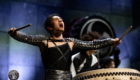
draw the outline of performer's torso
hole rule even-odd
[[[53,69],[58,70],[60,70],[69,71],[70,67],[71,59],[71,50],[68,43],[66,42],[65,44],[59,45],[57,49],[57,47],[56,46],[47,48],[49,47],[47,45],[45,48],[44,53],[42,53],[41,57],[42,55],[42,59],[45,69],[50,69],[50,65],[51,67],[53,64]],[[66,61],[63,56],[61,60],[60,58],[59,62],[58,59],[63,55],[61,54],[62,51],[63,54],[64,55],[66,59]],[[61,50],[61,52],[59,51],[58,48]],[[57,63],[54,62],[58,61]],[[67,54],[64,54],[65,52]]]

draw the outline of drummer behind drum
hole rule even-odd
[[[120,64],[121,60],[119,59],[119,55],[120,51],[118,47],[115,47],[113,51],[113,53],[114,57],[112,58],[108,57],[104,58],[106,59],[100,60],[101,66],[101,68],[117,68]]]
[[[92,54],[98,51],[96,50],[85,50],[87,51],[80,50],[80,52],[72,56],[71,70],[72,76],[73,77],[77,75],[75,74],[78,74],[82,72],[93,70],[98,69],[98,59]],[[101,35],[97,32],[90,32],[81,37],[81,40],[85,41],[89,41],[94,40],[101,38]]]
[[[115,64],[114,59],[113,59],[109,57],[108,57],[103,60],[101,68],[115,68]]]

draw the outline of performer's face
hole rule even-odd
[[[57,16],[53,16],[51,20],[52,26],[52,31],[58,31],[63,32],[64,30],[64,23],[61,17]]]
[[[115,64],[114,61],[111,61],[111,63],[107,65],[106,64],[106,68],[115,68]]]
[[[110,68],[115,68],[115,64],[114,61],[111,61]]]

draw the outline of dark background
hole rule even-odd
[[[120,37],[128,27],[133,26],[133,28],[122,40],[122,42],[118,47],[120,50],[119,58],[121,59],[121,63],[118,68],[131,68],[136,69],[140,71],[140,38],[139,34],[140,30],[140,14],[139,16],[140,10],[139,11],[140,5],[140,1],[138,0],[0,0],[0,80],[8,80],[8,72],[12,70],[17,70],[19,73],[19,79],[17,80],[43,80],[44,76],[44,68],[42,64],[39,48],[37,47],[19,42],[10,37],[7,32],[12,27],[18,28],[19,27],[26,25],[30,23],[33,25],[20,31],[27,33],[28,34],[39,34],[50,35],[44,29],[43,25],[48,15],[54,13],[60,14],[60,15],[63,19],[65,23],[66,24],[70,22],[71,20],[91,15],[99,15],[105,18],[110,22],[113,27],[115,31],[116,37]]]

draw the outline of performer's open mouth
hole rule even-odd
[[[63,28],[63,24],[61,23],[58,25],[62,28]]]

